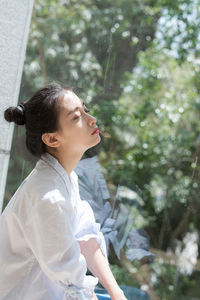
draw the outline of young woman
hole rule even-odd
[[[99,224],[95,223],[94,216],[91,208],[87,202],[80,199],[77,176],[73,170],[86,150],[100,142],[99,130],[94,117],[88,114],[88,110],[78,97],[69,88],[65,88],[56,83],[51,83],[34,94],[31,99],[16,107],[9,107],[4,114],[6,120],[26,127],[26,146],[31,153],[40,158],[30,175],[25,179],[8,204],[0,218],[0,300],[85,300],[97,299],[94,293],[94,288],[98,281],[103,285],[110,295],[112,300],[127,300],[112,275],[106,256],[105,242],[102,234],[99,230]],[[95,277],[86,275],[87,267]]]

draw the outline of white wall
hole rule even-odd
[[[24,61],[30,23],[33,5],[34,0],[0,0],[0,213],[2,209],[7,172],[13,132],[13,125],[5,121],[3,115],[4,110],[9,106],[13,105],[16,106],[18,99],[19,92]]]

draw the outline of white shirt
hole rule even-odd
[[[80,200],[77,175],[73,171],[69,177],[65,170],[54,157],[49,154],[45,154],[37,163],[31,174],[27,177],[18,189],[8,204],[0,218],[0,300],[70,300],[74,299],[81,300],[91,300],[93,291],[98,281],[95,277],[86,275],[87,268],[85,259],[80,252],[78,240],[87,240],[95,237],[102,251],[106,258],[106,250],[104,238],[100,230],[100,225],[95,222],[93,212],[88,202]]]

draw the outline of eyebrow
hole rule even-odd
[[[68,112],[67,115],[68,116],[80,109],[80,107],[76,107],[75,109]],[[81,99],[82,108],[84,105],[85,105]]]
[[[77,107],[73,110],[68,112],[67,115],[68,116],[73,113],[80,109],[80,107]]]

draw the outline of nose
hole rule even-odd
[[[91,115],[88,114],[88,122],[89,126],[93,127],[96,123],[97,122],[96,118]]]

